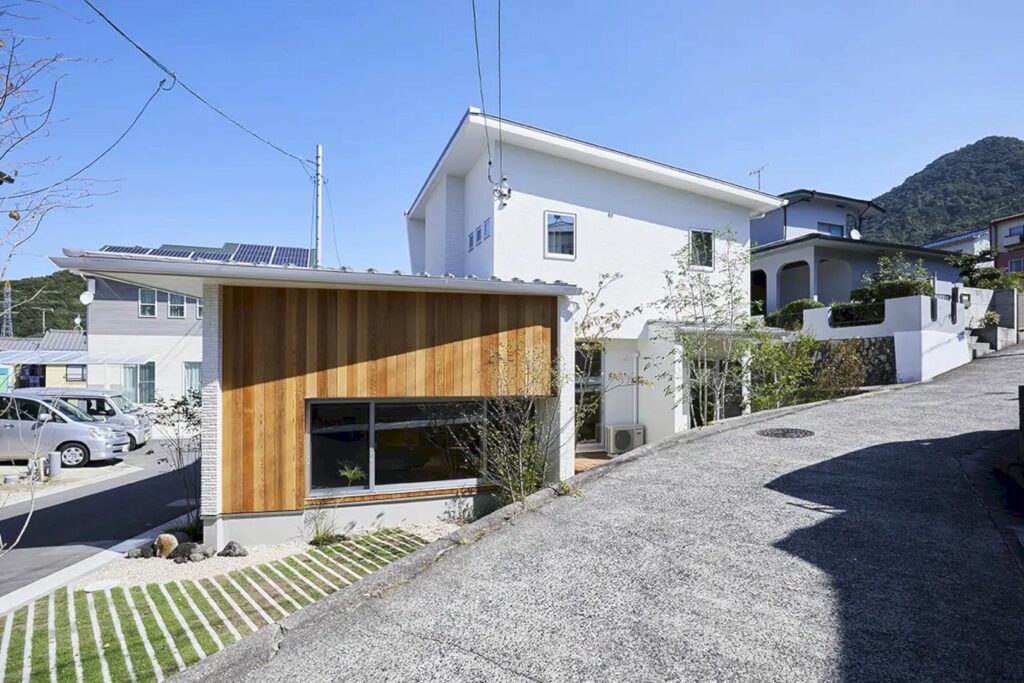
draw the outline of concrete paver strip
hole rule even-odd
[[[541,495],[534,510],[467,529],[379,572],[360,594],[334,595],[287,619],[282,632],[244,640],[184,674],[184,680],[199,680],[228,665],[233,681],[299,678],[306,683],[334,680],[829,680],[900,679],[961,680],[1024,679],[1024,663],[1013,654],[1024,639],[1024,577],[965,477],[957,459],[1009,433],[1017,419],[1016,386],[1024,382],[1024,350],[1013,349],[986,357],[928,383],[860,398],[744,418],[701,434],[684,434],[652,447],[643,457],[625,459],[581,475],[582,497]],[[815,432],[809,439],[776,439],[755,434],[764,427],[795,427]]]

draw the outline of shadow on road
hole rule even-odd
[[[958,458],[1007,436],[1008,432],[970,432],[950,438],[887,443],[865,448],[787,474],[767,484],[769,489],[797,498],[823,514],[823,521],[789,535],[775,546],[818,567],[831,576],[841,631],[842,680],[1024,680],[1024,662],[1018,652],[1024,638],[1024,582],[1016,561],[973,487]]]
[[[74,499],[52,504],[47,497],[39,500],[24,536],[17,546],[21,549],[74,545],[104,548],[139,534],[186,512],[181,476],[191,477],[194,483],[191,490],[198,491],[199,465],[198,460],[187,466],[185,472],[167,472],[139,480],[127,482],[92,494],[73,491]],[[0,533],[6,542],[12,541],[23,525],[27,512],[0,521]]]

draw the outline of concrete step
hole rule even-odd
[[[992,353],[992,347],[987,343],[978,341],[972,337],[969,343],[972,353],[972,359],[976,359]]]

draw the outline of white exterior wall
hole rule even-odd
[[[512,188],[512,198],[495,212],[494,275],[504,278],[562,280],[593,291],[602,273],[622,273],[624,277],[604,292],[602,299],[608,308],[623,310],[646,304],[645,312],[626,323],[616,337],[638,339],[646,320],[661,316],[650,304],[664,295],[664,271],[675,269],[673,254],[687,244],[690,228],[717,231],[730,229],[739,243],[749,244],[749,211],[741,207],[524,149],[506,146],[504,153],[505,172]],[[576,214],[576,259],[570,260],[545,258],[545,211]]]
[[[88,343],[90,353],[124,355],[146,355],[156,363],[155,389],[157,396],[176,397],[183,393],[184,362],[201,362],[203,358],[202,336],[112,335],[90,335]],[[88,370],[88,383],[90,387],[105,389],[120,389],[122,385],[121,365],[89,365]]]
[[[464,185],[465,189],[464,194],[465,203],[464,222],[462,232],[462,253],[464,274],[485,278],[493,274],[494,254],[493,221],[495,210],[495,203],[490,182],[487,176],[487,157],[482,155],[465,178]],[[486,219],[492,219],[492,236],[486,239],[470,253],[468,249],[468,234],[483,224]]]
[[[881,324],[832,328],[829,324],[830,308],[805,310],[803,331],[817,339],[845,339],[893,336],[895,345],[897,380],[902,383],[926,380],[971,361],[971,353],[966,327],[968,315],[963,305],[956,303],[956,321],[952,319],[951,301],[938,300],[936,320],[931,318],[931,299],[922,295],[885,300],[885,320]]]

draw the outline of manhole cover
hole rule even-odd
[[[813,431],[795,428],[771,428],[758,431],[755,433],[761,436],[773,438],[806,438],[814,435]]]

